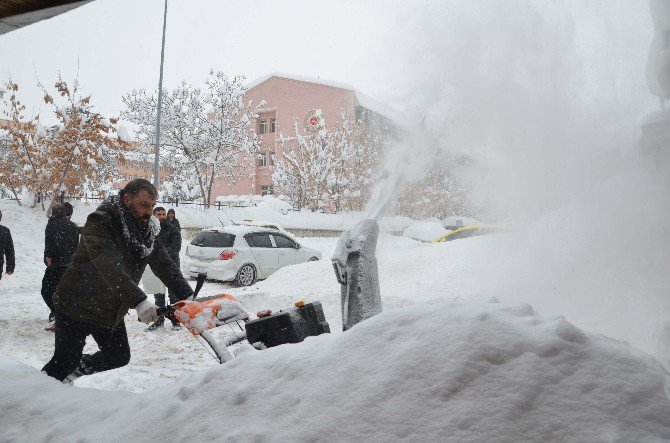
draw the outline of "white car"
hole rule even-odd
[[[292,236],[292,235],[285,230],[280,224],[272,222],[261,221],[246,219],[238,223],[239,224],[249,226],[253,226],[267,228]]]
[[[275,230],[253,226],[237,226],[204,229],[198,233],[187,247],[186,252],[187,258],[183,267],[187,275],[195,278],[200,273],[206,274],[208,279],[224,281],[233,281],[240,286],[249,286],[257,280],[266,278],[281,267],[321,259],[321,253],[317,250],[300,245],[295,239]]]

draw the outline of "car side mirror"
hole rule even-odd
[[[301,248],[300,244],[296,243],[295,244],[295,249],[299,249]]]

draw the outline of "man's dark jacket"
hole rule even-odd
[[[15,255],[13,242],[10,231],[7,227],[0,225],[0,273],[2,273],[2,268],[5,262],[5,256],[6,258],[6,272],[13,272],[15,268]]]
[[[81,242],[54,295],[54,304],[57,310],[76,320],[113,329],[122,322],[129,309],[133,308],[146,299],[146,294],[137,286],[147,264],[155,275],[170,289],[181,297],[185,298],[192,295],[193,291],[158,239],[154,242],[150,254],[144,257],[137,253],[125,240],[123,233],[124,227],[118,201],[105,201],[96,211],[89,215],[82,232]]]
[[[59,217],[49,221],[45,230],[45,249],[44,256],[52,258],[52,266],[67,266],[76,250],[79,242],[79,228],[66,217]]]
[[[176,218],[172,218],[174,219],[167,218],[166,220],[167,222],[172,224],[176,227],[179,232],[181,231],[180,223],[178,219]]]
[[[158,236],[159,241],[164,245],[173,261],[179,266],[180,261],[179,256],[182,242],[181,231],[174,225],[166,220],[160,223],[161,230]]]

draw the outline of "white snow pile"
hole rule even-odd
[[[417,240],[427,242],[432,241],[441,236],[446,234],[451,231],[444,228],[440,223],[427,221],[422,221],[413,223],[404,230],[403,236]]]
[[[447,228],[456,228],[466,226],[480,225],[479,221],[473,218],[456,216],[450,216],[441,220],[443,226]]]
[[[348,441],[361,440],[391,441],[403,438],[418,441],[642,441],[670,439],[670,402],[666,394],[667,374],[656,360],[622,342],[581,331],[561,317],[543,320],[527,305],[435,303],[386,312],[342,333],[309,338],[304,343],[257,351],[244,346],[235,361],[181,378],[174,384],[143,394],[98,391],[64,386],[33,370],[0,358],[0,409],[0,440],[65,441],[104,439],[114,441],[192,440]]]

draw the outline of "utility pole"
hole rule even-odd
[[[161,121],[162,99],[163,86],[162,88],[163,76],[164,52],[165,45],[166,23],[167,10],[168,0],[165,0],[164,18],[162,40],[159,81],[157,111],[157,120],[155,142],[154,149],[155,153],[154,157],[153,180],[153,184],[158,190],[159,160],[159,151],[160,137]]]

